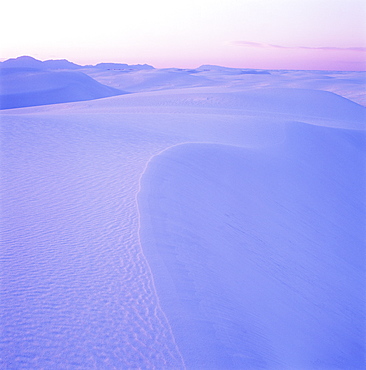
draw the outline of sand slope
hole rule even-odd
[[[365,134],[292,123],[285,128],[286,137],[283,142],[265,149],[199,144],[187,144],[174,147],[152,159],[144,175],[140,194],[142,246],[152,269],[159,297],[187,366],[193,369],[227,369],[291,368],[295,369],[338,368],[361,369],[364,363],[365,312],[363,304],[365,297],[363,286],[365,279],[364,252],[365,220],[364,188],[365,182],[365,156],[361,154],[365,141]]]
[[[365,354],[365,297],[362,285],[365,277],[365,108],[358,103],[364,74],[296,71],[272,71],[268,74],[248,73],[220,67],[205,66],[194,71],[172,70],[108,71],[85,66],[81,72],[25,69],[9,72],[6,93],[9,102],[26,101],[34,105],[43,96],[43,105],[1,110],[1,271],[2,301],[1,367],[19,369],[131,369],[297,368],[301,369],[362,368]],[[117,86],[135,86],[135,93],[93,99]],[[52,104],[49,97],[88,96],[94,100]]]
[[[0,69],[1,78],[0,103],[0,109],[7,109],[32,106],[45,105],[68,102],[89,100],[124,94],[122,91],[101,84],[81,72],[67,71],[48,71],[26,68]]]

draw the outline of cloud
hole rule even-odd
[[[245,47],[267,48],[278,49],[282,49],[305,50],[313,50],[336,51],[351,51],[366,52],[366,47],[318,47],[296,46],[294,47],[290,46],[286,46],[264,43],[253,42],[247,41],[236,41],[232,44]]]

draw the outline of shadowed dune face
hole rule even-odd
[[[285,368],[298,369],[360,367],[363,362],[365,328],[362,287],[365,277],[363,240],[365,233],[365,213],[359,202],[365,191],[365,157],[361,152],[366,139],[363,133],[293,123],[287,126],[285,140],[277,145],[262,149],[202,144],[187,144],[174,147],[157,156],[151,161],[143,178],[140,196],[142,245],[153,272],[158,293],[188,368],[232,369]]]
[[[1,87],[0,94],[0,109],[7,109],[69,102],[90,100],[119,95],[125,93],[117,89],[103,85],[84,74],[80,72],[70,71],[50,71],[34,69],[33,68],[4,68],[0,70]]]

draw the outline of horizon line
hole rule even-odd
[[[316,69],[312,68],[305,69],[301,68],[284,68],[286,67],[278,68],[234,67],[223,65],[207,63],[203,63],[197,67],[184,67],[186,68],[170,66],[172,67],[156,67],[148,63],[139,63],[129,64],[125,62],[107,61],[109,62],[99,62],[95,64],[78,64],[66,58],[45,59],[45,60],[38,59],[30,55],[20,55],[20,56],[8,58],[0,58],[0,63],[2,63],[11,60],[15,60],[26,57],[42,63],[50,61],[66,61],[68,62],[84,68],[91,67],[95,67],[100,64],[118,64],[130,66],[149,66],[155,69],[185,69],[189,70],[196,69],[206,66],[218,67],[222,68],[235,69],[260,70],[267,71],[318,71],[341,72],[366,72],[366,67],[365,62],[361,61],[347,62],[342,62],[345,64],[352,64],[365,65],[362,70],[349,69],[345,70],[343,69],[321,68]],[[265,48],[294,49],[319,50],[328,50],[332,51],[339,50],[366,52],[366,47],[340,48],[326,47],[290,47],[278,45],[260,43],[241,41],[235,41],[234,44],[240,46],[246,47],[244,46],[259,48]]]

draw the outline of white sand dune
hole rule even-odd
[[[185,71],[166,69],[160,70],[152,69],[145,69],[128,71],[122,70],[99,70],[94,68],[82,70],[90,76],[100,82],[107,85],[130,92],[155,91],[170,89],[175,89],[189,87],[217,85],[216,83],[205,77],[199,76]]]
[[[364,361],[364,352],[361,348],[365,335],[364,298],[365,267],[364,262],[365,211],[359,202],[364,196],[364,184],[360,177],[364,170],[364,159],[359,154],[365,143],[365,135],[291,122],[285,129],[286,136],[283,142],[264,149],[204,144],[187,144],[174,147],[157,156],[150,162],[142,181],[140,200],[142,246],[152,269],[158,294],[188,368],[279,368],[305,369],[324,368],[361,368]]]
[[[257,117],[265,117],[269,118],[273,115],[282,116],[286,119],[304,121],[311,124],[318,124],[324,126],[363,129],[366,116],[364,107],[358,104],[331,92],[318,90],[287,88],[266,88],[247,91],[232,91],[222,92],[222,88],[215,87],[210,89],[205,88],[177,89],[170,91],[162,91],[151,93],[132,94],[121,98],[110,100],[111,108],[115,107],[119,109],[122,105],[128,110],[141,112],[156,109],[164,112],[179,111],[179,113],[210,113],[227,114]]]
[[[340,76],[330,72],[272,71],[268,74],[249,74],[207,66],[195,72],[178,70],[107,71],[89,67],[81,70],[108,87],[135,86],[136,93],[91,100],[1,110],[1,169],[2,301],[1,367],[19,369],[58,368],[227,369],[231,368],[326,369],[362,369],[365,361],[365,210],[365,108],[358,103],[364,75],[351,73]],[[34,71],[36,84],[23,84],[29,71],[17,71],[7,89],[7,94],[27,93],[31,104],[46,91],[65,88],[65,81],[80,81],[92,96],[101,87],[78,73],[67,71]],[[323,82],[331,76],[332,82],[324,88]]]
[[[7,109],[69,102],[90,100],[124,94],[123,92],[114,88],[102,85],[88,76],[80,72],[70,71],[54,71],[38,70],[18,68],[10,69],[5,68],[0,70],[1,77],[0,104],[0,109]]]

